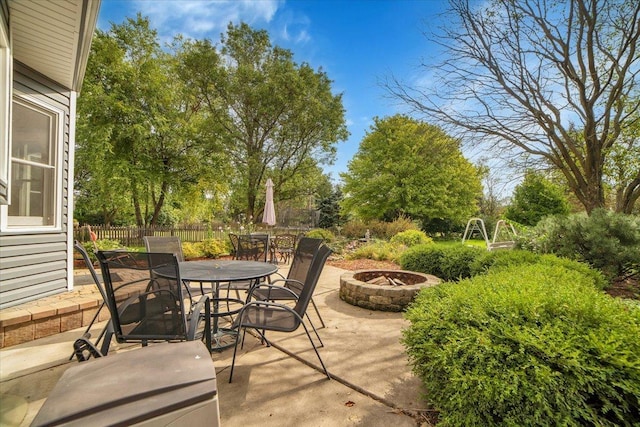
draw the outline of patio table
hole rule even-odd
[[[234,344],[234,340],[225,343],[225,338],[230,336],[235,337],[237,331],[218,327],[219,317],[236,314],[245,302],[235,298],[220,298],[219,293],[220,282],[251,281],[258,283],[261,279],[269,276],[277,271],[278,267],[274,264],[256,261],[232,260],[205,260],[203,261],[187,261],[179,263],[179,267],[181,279],[186,281],[212,284],[213,304],[212,316],[213,320],[212,331],[212,350],[221,350]],[[234,310],[219,311],[220,302],[240,304],[240,307]]]

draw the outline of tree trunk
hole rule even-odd
[[[616,195],[616,212],[628,214],[632,214],[634,209],[635,204],[640,197],[640,176],[631,181],[625,188],[619,188]]]

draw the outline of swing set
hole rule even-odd
[[[484,222],[481,218],[471,218],[467,223],[462,240],[463,245],[467,239],[468,240],[475,235],[473,234],[478,232],[485,242],[489,251],[497,249],[511,249],[515,247],[515,236],[517,235],[514,226],[504,220],[499,220],[496,225],[492,241],[490,243]],[[498,240],[498,238],[504,239],[506,240]]]

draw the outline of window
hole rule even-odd
[[[8,203],[7,187],[8,183],[10,134],[9,125],[12,80],[11,69],[12,59],[6,23],[2,15],[0,13],[0,205]]]
[[[7,223],[9,228],[60,227],[60,206],[59,195],[61,190],[60,157],[62,137],[61,133],[63,113],[46,106],[22,97],[15,97],[12,110],[12,134],[10,192],[10,204],[7,210],[8,214]]]

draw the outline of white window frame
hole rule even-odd
[[[12,52],[7,24],[4,19],[0,19],[0,182],[4,183],[7,187],[7,191],[10,191],[9,184],[9,180],[11,144],[11,122],[10,118],[11,111],[12,89]],[[7,200],[0,199],[0,204],[8,203],[9,195],[7,192]]]
[[[40,109],[42,113],[51,114],[52,120],[56,121],[55,146],[54,166],[55,170],[54,199],[53,214],[55,218],[52,225],[43,225],[36,221],[31,221],[26,217],[22,217],[24,221],[16,224],[16,221],[10,218],[15,218],[8,215],[8,206],[1,206],[0,211],[2,227],[0,231],[5,232],[43,232],[62,231],[62,207],[64,156],[64,125],[65,111],[50,104],[44,102],[34,96],[25,94],[14,90],[13,102],[17,102],[28,108]],[[9,193],[9,199],[11,205],[11,193]],[[12,186],[9,182],[9,191]]]

